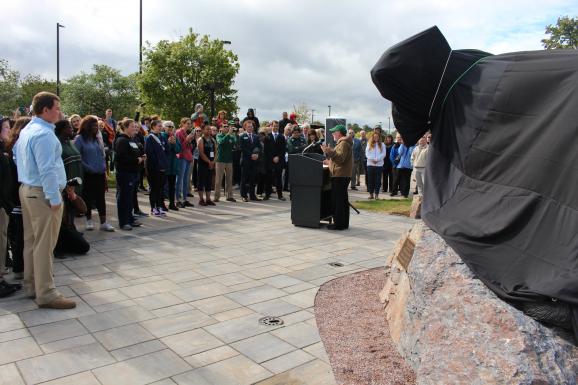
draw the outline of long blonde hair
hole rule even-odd
[[[372,151],[375,147],[375,143],[374,138],[377,134],[378,139],[377,142],[380,152],[382,149],[383,143],[382,143],[380,134],[376,132],[374,132],[371,136],[368,142],[368,145]]]

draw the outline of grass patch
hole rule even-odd
[[[389,200],[376,200],[356,201],[352,203],[356,208],[370,211],[387,213],[388,214],[398,215],[409,216],[411,206],[412,202],[410,199],[393,199]]]

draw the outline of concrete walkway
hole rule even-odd
[[[56,261],[54,269],[56,282],[61,292],[77,301],[77,309],[62,311],[38,309],[32,300],[17,296],[0,301],[0,384],[179,384],[212,385],[277,384],[334,384],[333,375],[316,326],[313,305],[318,286],[340,275],[384,265],[384,259],[402,232],[410,228],[413,221],[406,218],[365,213],[351,216],[351,229],[343,232],[297,228],[290,223],[290,203],[273,200],[255,203],[221,203],[212,208],[182,210],[165,218],[147,218],[143,227],[129,232],[104,233],[97,231],[87,234],[93,247],[88,255]],[[285,323],[280,326],[260,325],[259,320],[265,316],[279,316]],[[114,226],[116,210],[109,206]],[[106,201],[113,204],[113,194],[109,193]],[[340,262],[343,267],[330,266],[330,262]],[[353,201],[366,196],[361,192]]]

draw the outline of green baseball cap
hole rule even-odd
[[[336,125],[334,128],[330,129],[330,132],[335,132],[339,131],[340,132],[344,135],[347,135],[347,130],[345,126],[343,125]]]

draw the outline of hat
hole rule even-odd
[[[330,132],[335,132],[339,131],[340,132],[344,135],[347,135],[347,130],[345,126],[340,124],[341,125],[336,125],[334,128],[330,129]]]

